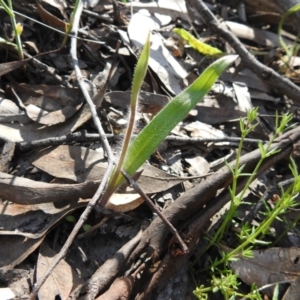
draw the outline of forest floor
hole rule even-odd
[[[22,54],[17,50],[11,17],[0,7],[0,139],[0,299],[37,299],[41,300],[68,299],[157,299],[294,299],[298,298],[300,266],[299,203],[300,179],[298,175],[300,130],[298,126],[300,103],[298,41],[293,19],[287,18],[281,31],[282,10],[236,1],[167,0],[135,2],[104,0],[83,1],[83,10],[75,13],[80,19],[79,26],[66,36],[74,6],[73,1],[61,0],[17,1],[13,3],[17,25],[21,31]],[[135,179],[141,188],[178,231],[188,249],[184,251],[163,220],[144,203],[144,198],[127,186],[122,186],[105,206],[93,205],[100,182],[105,182],[109,161],[104,140],[108,139],[110,151],[117,156],[127,127],[133,74],[136,63],[149,32],[151,32],[151,47],[149,65],[140,94],[134,137],[176,96],[193,83],[206,68],[220,56],[211,54],[212,49],[221,49],[222,55],[237,54],[239,58],[219,78],[210,91],[169,134],[142,167],[142,171]],[[196,45],[174,32],[174,28],[183,29],[212,48]],[[84,224],[77,229],[75,225],[80,219]],[[92,101],[96,114],[91,109],[88,99]]]

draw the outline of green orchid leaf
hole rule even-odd
[[[199,77],[196,81],[167,104],[151,121],[138,135],[132,142],[127,150],[124,161],[123,168],[128,174],[132,175],[137,171],[175,126],[186,117],[186,116],[207,93],[221,74],[236,60],[237,56],[235,55],[229,55],[218,59],[207,68]],[[114,189],[124,182],[124,178],[122,174],[119,174],[117,179],[114,183]]]
[[[135,121],[136,111],[137,113],[138,101],[139,93],[145,77],[147,72],[148,65],[148,61],[150,56],[150,31],[147,38],[147,39],[137,63],[134,73],[132,85],[132,91],[130,105],[130,112],[128,126],[126,131],[125,136],[118,163],[111,175],[108,183],[106,195],[108,198],[114,189],[115,184],[120,174],[128,148],[130,143]]]

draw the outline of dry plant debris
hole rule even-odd
[[[239,251],[234,257],[238,260],[224,262],[224,258],[243,243],[236,237],[249,232],[246,223],[258,229],[285,193],[297,179],[296,168],[300,166],[299,151],[300,129],[297,124],[273,138],[279,126],[277,121],[292,113],[291,123],[298,123],[300,102],[298,40],[299,19],[295,13],[287,19],[281,34],[286,47],[293,50],[291,58],[284,50],[278,35],[278,25],[283,14],[294,5],[294,1],[243,1],[196,0],[120,1],[112,0],[78,1],[83,6],[76,11],[75,1],[59,1],[49,0],[29,1],[15,0],[13,4],[15,20],[19,29],[24,59],[20,60],[11,18],[0,5],[0,299],[37,299],[41,300],[70,299],[192,299],[195,288],[213,285],[215,272],[209,268],[212,261],[221,261],[217,268],[227,267],[230,272],[223,278],[235,278],[239,284],[234,292],[248,294],[253,292],[253,283],[259,296],[271,299],[279,283],[278,299],[296,299],[299,294],[299,197],[293,194],[293,204],[283,209],[279,219],[273,220],[262,240],[254,240],[252,258]],[[108,174],[122,145],[130,102],[132,74],[147,35],[151,32],[149,67],[139,97],[139,107],[134,136],[176,95],[189,86],[216,57],[197,51],[177,35],[182,29],[213,48],[221,55],[236,53],[240,58],[231,69],[227,70],[200,103],[172,131],[133,178],[142,190],[176,229],[189,251],[183,251],[165,223],[144,204],[144,200],[129,184],[123,184],[104,207],[95,205],[105,186]],[[244,166],[243,173],[253,174],[253,179],[222,238],[210,245],[224,220],[231,198],[229,187],[234,184],[236,193],[243,191],[247,180],[247,175],[235,182],[230,168],[235,169],[236,158]],[[257,126],[242,140],[243,129],[248,129],[247,116],[257,107]],[[270,142],[270,152],[279,149],[260,163],[262,151],[258,144]],[[223,289],[208,293],[210,299],[227,299]],[[293,160],[293,175],[289,168],[291,156]]]

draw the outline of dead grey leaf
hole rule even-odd
[[[255,41],[255,43],[259,44],[266,47],[273,47],[271,48],[281,47],[279,40],[278,34],[268,31],[252,27],[242,24],[230,21],[224,21],[221,26],[225,26],[227,30],[228,28],[239,38]],[[287,45],[291,45],[291,43],[288,39],[284,38],[284,40]]]
[[[293,281],[286,291],[282,299],[283,300],[293,300],[298,298],[300,294],[300,276],[298,276],[296,280]]]
[[[230,265],[233,271],[238,274],[239,278],[251,286],[254,282],[259,287],[272,283],[283,281],[296,279],[300,273],[300,266],[298,263],[300,255],[300,249],[295,247],[289,248],[272,248],[264,250],[257,250],[253,251],[254,257],[252,258],[241,257],[236,261],[231,262]],[[268,295],[271,296],[273,292],[273,288],[268,290]]]
[[[168,97],[164,95],[155,94],[141,91],[139,95],[139,104],[141,107],[139,111],[145,113],[151,113],[155,114],[159,112],[169,101]],[[115,92],[110,92],[105,95],[105,100],[109,103],[115,106],[118,106],[127,109],[129,105],[131,96],[131,92],[127,92],[113,91]]]
[[[0,122],[3,123],[18,122],[22,124],[25,124],[31,122],[30,118],[25,114],[25,112],[20,109],[13,101],[4,98],[0,98]]]
[[[198,155],[196,156],[195,154],[195,156],[187,158],[184,160],[190,164],[190,166],[188,169],[188,173],[192,176],[198,176],[205,175],[209,172],[210,168],[210,164],[206,161],[206,159]]]
[[[52,85],[32,85],[28,86],[24,84],[15,85],[14,88],[19,98],[22,102],[19,101],[20,107],[24,108],[29,118],[34,121],[46,125],[51,125],[60,123],[71,117],[79,110],[83,103],[83,99],[78,88],[70,88]]]
[[[162,36],[156,32],[151,35],[151,48],[150,52],[149,65],[169,91],[173,94],[178,94],[183,90],[184,86],[181,80],[186,77],[187,73],[178,62],[167,49],[164,45],[162,41]],[[131,41],[139,50],[144,44],[149,31],[156,29],[159,29],[159,25],[154,18],[150,17],[148,13],[144,11],[140,11],[132,16],[130,23],[128,27],[128,34]]]

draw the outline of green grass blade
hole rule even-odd
[[[199,77],[196,81],[167,104],[138,135],[131,143],[126,154],[123,167],[129,175],[133,175],[149,157],[157,147],[169,133],[196,105],[207,93],[221,74],[228,67],[236,60],[237,56],[235,55],[231,55],[229,56],[225,56],[217,60],[208,67]],[[120,173],[114,187],[117,188],[124,180],[123,176]]]
[[[292,7],[286,12],[285,12],[280,21],[278,25],[278,31],[279,41],[282,47],[285,51],[288,56],[292,56],[293,54],[290,50],[289,52],[289,48],[285,42],[282,36],[282,28],[285,21],[291,14],[295,13],[300,10],[300,4],[297,4]]]
[[[14,13],[13,12],[7,4],[2,0],[0,0],[0,6],[2,6],[5,11],[10,17],[14,17]]]

